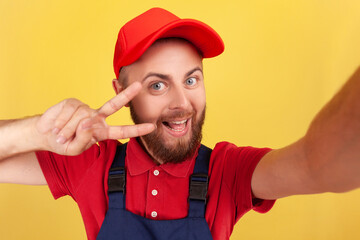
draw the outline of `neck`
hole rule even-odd
[[[148,147],[146,143],[141,137],[137,137],[136,139],[137,141],[143,149],[151,158],[157,165],[160,165],[164,163],[164,161],[162,159],[156,158],[152,152]]]

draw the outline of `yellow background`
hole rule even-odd
[[[59,1],[37,0],[0,0],[0,119],[16,118],[41,113],[64,98],[75,97],[97,108],[114,95],[110,82],[114,76],[112,68],[112,56],[118,30],[129,19],[154,6],[164,7],[181,17],[196,18],[208,23],[222,36],[226,46],[225,53],[214,59],[204,61],[208,104],[208,111],[204,132],[204,143],[212,147],[219,141],[226,140],[240,145],[267,146],[278,148],[293,142],[304,134],[312,118],[340,87],[360,63],[360,1],[319,1],[310,0],[294,1],[275,0],[271,1],[210,0],[154,1],[150,0],[86,1],[63,0]],[[313,196],[296,196],[279,200],[271,212],[264,215],[252,212],[241,219],[235,228],[232,239],[360,239],[360,189],[344,194],[324,194]],[[86,239],[85,232],[80,214],[74,202],[69,197],[54,201],[47,187],[4,185],[0,185],[0,239]],[[124,110],[112,117],[109,122],[113,124],[129,123],[128,110]]]

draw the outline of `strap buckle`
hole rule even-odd
[[[207,195],[209,178],[207,174],[199,173],[195,173],[191,175],[190,179],[189,200],[201,200],[206,202],[207,201],[206,196]]]
[[[125,190],[125,168],[123,167],[116,167],[110,169],[108,179],[108,192],[124,192]]]

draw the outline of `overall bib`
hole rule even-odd
[[[108,193],[109,199],[109,208],[96,240],[135,239],[133,240],[211,240],[212,238],[208,225],[205,219],[205,210],[208,179],[208,169],[211,152],[211,149],[201,145],[195,164],[194,171],[190,178],[189,195],[189,206],[188,215],[186,218],[171,220],[154,220],[145,218],[127,211],[125,207],[125,189],[126,183],[125,179],[126,173],[124,168],[125,164],[126,144],[117,147],[116,154],[110,170],[108,179],[109,189]]]

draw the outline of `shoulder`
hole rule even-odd
[[[269,148],[259,148],[248,146],[243,147],[239,147],[232,143],[226,142],[218,142],[214,148],[211,155],[209,167],[209,171],[211,175],[220,177],[222,179],[231,182],[233,182],[235,178],[239,181],[243,181],[248,182],[251,178],[253,173],[256,166],[266,153],[272,150]]]
[[[265,155],[273,149],[267,148],[260,148],[248,146],[240,147],[228,142],[221,142],[216,144],[212,154],[209,167],[209,172],[210,172],[213,184],[220,186],[224,186],[228,191],[229,196],[233,199],[236,205],[241,207],[237,209],[239,217],[246,211],[253,209],[259,212],[265,212],[269,210],[275,202],[271,201],[269,202],[258,199],[253,202],[254,196],[252,195],[251,180],[256,166]]]
[[[55,198],[67,195],[75,196],[75,193],[84,180],[85,179],[101,179],[105,173],[106,169],[110,168],[113,159],[115,155],[117,146],[121,143],[117,141],[111,140],[106,140],[95,144],[79,155],[75,156],[65,156],[46,151],[40,151],[36,153],[39,163],[49,186]]]

